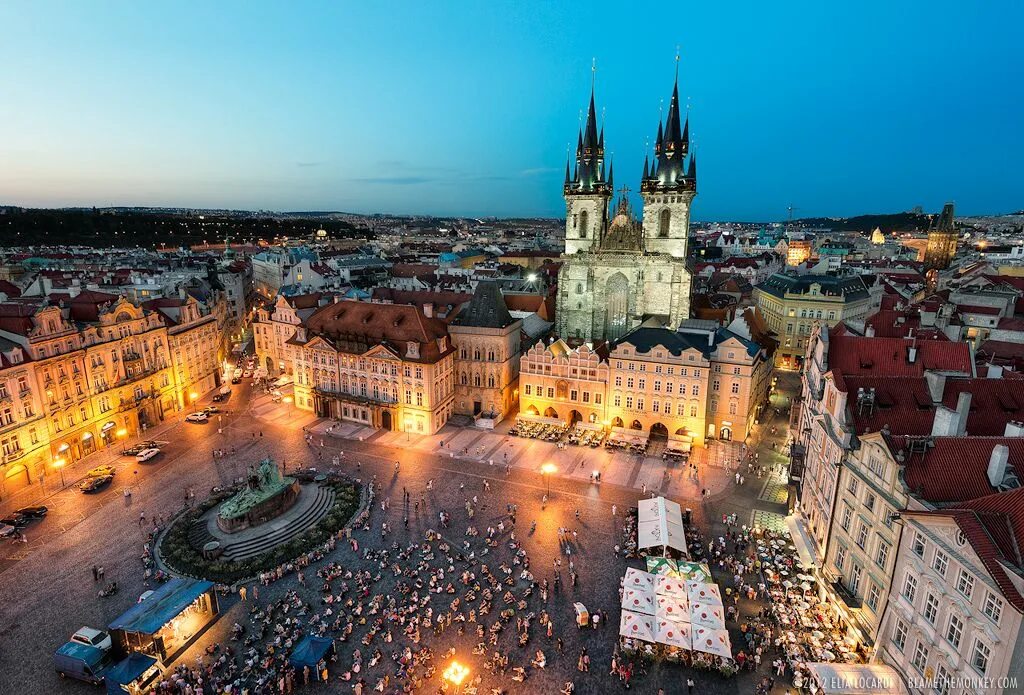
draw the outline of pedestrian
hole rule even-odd
[[[245,601],[246,601],[247,590],[245,586],[244,585],[239,587],[239,592],[240,600],[244,602]]]
[[[617,506],[614,504],[613,503],[611,510],[612,511],[612,515],[614,518],[617,514]]]
[[[94,582],[98,581],[99,577],[98,568],[98,566],[94,564],[92,567],[92,572],[94,580]]]
[[[687,691],[688,695],[693,695],[694,687],[694,682],[692,677],[687,677],[686,685],[687,687]]]
[[[144,525],[146,517],[144,512],[140,512],[139,523],[138,521],[140,529],[143,525]]]

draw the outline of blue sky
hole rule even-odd
[[[0,75],[0,205],[146,205],[478,215],[564,215],[561,186],[567,144],[575,140],[580,112],[589,97],[592,58],[597,60],[597,104],[606,111],[606,149],[614,154],[617,184],[637,189],[645,142],[655,135],[660,104],[670,96],[677,43],[681,47],[680,90],[691,105],[691,126],[699,161],[700,191],[693,210],[696,219],[780,220],[791,202],[800,216],[896,211],[919,205],[933,211],[952,198],[962,214],[1024,209],[1024,54],[1018,45],[1024,2],[672,3],[627,10],[633,3],[488,3],[34,2],[0,4]]]

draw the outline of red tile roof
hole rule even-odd
[[[957,306],[958,311],[962,313],[968,313],[984,315],[999,315],[1002,311],[995,307],[961,304]]]
[[[0,279],[0,292],[10,297],[18,297],[22,295],[21,289],[9,281]]]
[[[447,326],[441,319],[428,318],[416,307],[400,304],[385,304],[343,300],[320,308],[307,319],[306,326],[311,334],[323,336],[329,340],[341,351],[362,353],[377,344],[385,344],[393,351],[407,360],[434,363],[453,350],[450,341],[446,341],[446,350],[442,353],[436,339],[448,336]],[[418,343],[420,356],[412,359],[407,352],[409,342]]]
[[[916,342],[917,355],[913,364],[909,360],[909,349],[916,343],[912,340],[903,338],[865,337],[850,334],[841,322],[829,334],[828,369],[841,371],[844,376],[863,375],[920,376],[927,370],[956,372],[968,375],[972,373],[972,361],[968,343],[934,340],[921,340]]]
[[[910,448],[911,437],[889,435],[887,440],[892,451],[904,451],[904,480],[908,488],[917,497],[936,506],[948,506],[992,494],[998,491],[988,482],[987,471],[993,448],[997,445],[1004,444],[1009,448],[1009,460],[1011,464],[1024,462],[1024,437],[936,437],[928,439],[929,443],[925,453],[911,453]]]

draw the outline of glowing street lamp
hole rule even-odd
[[[59,470],[61,477],[61,481],[62,489],[65,485],[65,481],[64,477],[63,468],[67,462],[62,458],[58,458],[53,461],[53,466]]]
[[[125,439],[127,434],[127,430],[125,428],[121,428],[116,431],[116,436],[122,440],[122,454],[125,454]]]
[[[541,471],[543,476],[546,484],[547,496],[550,496],[550,475],[556,472],[557,468],[553,464],[549,463],[542,464]]]
[[[462,683],[469,674],[469,668],[454,660],[445,670],[442,675],[443,679],[456,687],[456,693],[460,691]]]

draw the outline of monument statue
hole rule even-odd
[[[278,516],[290,508],[298,497],[300,486],[294,478],[283,476],[272,459],[267,458],[248,467],[245,487],[222,504],[217,515],[217,524],[221,530],[230,533],[263,523]]]

